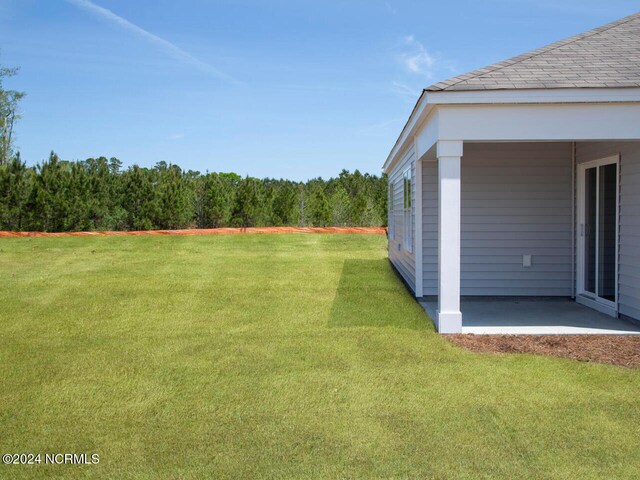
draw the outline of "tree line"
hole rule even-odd
[[[152,169],[134,165],[125,169],[117,158],[92,158],[82,161],[64,161],[52,152],[48,159],[35,166],[26,166],[18,152],[0,166],[0,230],[62,232],[66,231],[131,230],[271,226],[386,226],[386,177],[343,170],[337,177],[326,180],[318,178],[303,182],[280,179],[244,177],[234,173],[203,173],[182,169],[177,165],[159,162]]]
[[[281,179],[242,177],[234,173],[204,173],[182,170],[179,166],[160,162],[153,168],[145,168],[135,165],[125,169],[117,158],[92,158],[82,161],[63,161],[53,151],[48,159],[35,166],[26,166],[14,146],[14,125],[20,119],[19,104],[25,93],[3,88],[3,80],[17,74],[18,68],[0,67],[0,230],[62,232],[66,231],[125,230],[272,226],[383,226],[386,221],[386,178],[342,170],[338,177],[325,180],[318,178],[305,182],[298,182]]]

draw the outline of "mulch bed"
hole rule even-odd
[[[22,232],[0,231],[0,238],[17,237],[55,237],[78,236],[113,236],[174,235],[180,236],[191,235],[227,235],[250,234],[281,234],[304,233],[308,234],[313,233],[336,234],[386,234],[386,228],[382,227],[252,227],[248,228],[230,228],[163,230],[133,231],[106,231],[84,232]]]
[[[628,335],[487,335],[457,334],[445,336],[456,344],[469,350],[477,352],[524,353],[562,357],[588,362],[595,362],[630,367],[640,367],[640,336]]]

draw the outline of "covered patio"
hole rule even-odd
[[[640,325],[624,319],[612,317],[580,304],[569,298],[557,298],[505,297],[501,298],[481,297],[462,297],[461,308],[463,319],[461,333],[480,334],[549,335],[603,334],[608,335],[640,335]],[[436,297],[423,297],[419,302],[431,319],[437,319],[438,302]]]
[[[587,140],[514,141],[510,140],[438,141],[416,161],[417,179],[421,179],[416,197],[420,210],[416,230],[422,248],[416,251],[416,294],[441,333],[512,334],[640,334],[640,326],[632,323],[637,266],[634,245],[637,241],[636,195],[640,157],[640,143],[636,140],[599,139]]]
[[[638,73],[640,18],[638,14],[490,66],[431,85],[424,90],[382,169],[389,175],[389,259],[433,319],[439,333],[638,333],[638,328],[629,321],[640,321],[640,79]]]

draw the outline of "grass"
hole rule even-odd
[[[640,371],[547,357],[476,354],[459,349],[434,332],[432,324],[404,288],[387,262],[384,236],[259,235],[224,237],[127,237],[7,239],[0,241],[0,453],[19,452],[99,453],[99,465],[0,465],[0,478],[313,478],[637,478],[640,468]]]

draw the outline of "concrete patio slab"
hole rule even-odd
[[[463,318],[462,333],[483,334],[527,334],[531,335],[550,334],[593,334],[616,335],[640,335],[640,325],[621,319],[614,318],[579,304],[569,299],[520,299],[506,298],[466,299],[461,300],[461,309]],[[426,299],[419,301],[429,316],[434,320],[437,310],[437,300]]]

